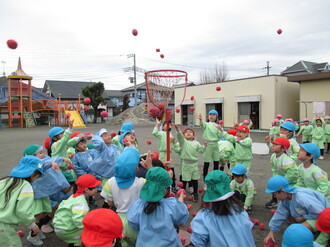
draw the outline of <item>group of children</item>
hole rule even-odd
[[[200,177],[198,166],[198,153],[203,153],[203,176],[205,193],[202,200],[207,203],[198,213],[191,223],[192,229],[191,241],[196,246],[244,246],[255,246],[251,230],[253,225],[249,219],[249,214],[253,214],[253,199],[257,192],[250,176],[252,155],[252,140],[249,135],[252,122],[248,120],[227,131],[223,129],[223,122],[217,122],[218,113],[215,109],[208,112],[208,119],[204,122],[200,114],[196,114],[203,131],[203,143],[197,142],[193,127],[180,130],[178,125],[168,122],[161,123],[158,119],[152,133],[158,140],[158,151],[144,156],[139,154],[137,141],[133,123],[125,122],[116,136],[103,128],[96,134],[73,132],[73,121],[69,120],[69,127],[66,131],[60,127],[54,127],[49,132],[45,144],[48,156],[43,154],[43,147],[38,145],[29,145],[24,151],[19,165],[6,177],[0,180],[0,246],[22,246],[16,232],[17,224],[22,223],[32,229],[26,240],[36,246],[42,246],[45,234],[54,230],[48,224],[52,220],[56,235],[71,247],[76,246],[98,247],[105,246],[183,246],[177,233],[180,225],[185,224],[189,215],[184,200],[187,193],[178,193],[178,199],[173,196],[177,191],[174,168],[175,164],[171,162],[174,152],[178,153],[180,160],[177,171],[184,190],[188,186],[195,202],[199,201],[198,194],[198,181]],[[272,200],[265,205],[269,208],[279,206],[270,223],[270,231],[264,242],[275,241],[273,232],[278,232],[286,220],[301,224],[312,232],[321,231],[316,241],[324,247],[329,238],[329,212],[330,186],[327,175],[316,163],[322,152],[317,144],[306,142],[300,146],[295,139],[296,125],[291,121],[283,121],[274,119],[274,126],[266,140],[273,153],[271,157],[271,166],[273,177],[268,181],[266,193],[272,193]],[[98,190],[104,199],[103,209],[95,209],[89,212],[90,207],[95,207],[95,196]],[[166,143],[166,131],[170,131],[173,126],[176,131],[176,137],[170,136],[170,159],[168,161]],[[321,128],[326,134],[330,123],[330,118],[325,120],[315,119],[315,127],[321,122]],[[209,173],[209,166],[213,161],[213,171]],[[284,236],[290,237],[289,227]],[[316,221],[324,209],[323,217]],[[228,173],[223,172],[227,163]],[[299,166],[295,163],[299,160],[303,163]],[[297,134],[308,135],[303,132]]]

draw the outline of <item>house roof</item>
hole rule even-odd
[[[323,80],[330,79],[330,72],[322,72],[324,73],[309,74],[305,75],[293,76],[288,77],[288,81],[291,82],[299,82],[306,81],[319,80]]]
[[[106,90],[104,91],[106,95],[107,94],[109,98],[114,97],[123,97],[123,92],[122,94],[121,90]]]
[[[281,72],[281,75],[287,76],[291,76],[308,74],[312,74],[319,73],[323,71],[325,71],[329,69],[329,66],[327,62],[322,63],[318,63],[306,61],[300,60],[302,61],[300,61]]]
[[[145,82],[143,83],[137,84],[136,87],[137,85],[137,90],[146,90],[146,84]],[[128,87],[121,90],[122,92],[126,92],[134,90],[134,86],[135,88],[134,84],[133,86]]]
[[[44,85],[43,92],[46,92],[48,86],[50,90],[53,97],[57,98],[57,97],[60,92],[62,100],[63,99],[77,99],[79,93],[82,97],[82,88],[86,86],[91,86],[97,82],[90,82],[70,81],[64,81],[50,80],[46,80]],[[105,93],[103,93],[102,96],[107,99],[108,95]]]

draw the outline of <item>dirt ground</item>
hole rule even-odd
[[[22,155],[23,150],[27,145],[34,144],[42,145],[48,133],[50,127],[46,126],[40,126],[29,129],[19,128],[14,128],[10,129],[6,128],[0,130],[0,178],[8,175],[12,168],[17,165]],[[263,246],[262,242],[268,231],[268,223],[271,218],[270,210],[265,208],[264,204],[272,197],[268,194],[264,193],[267,181],[271,176],[271,171],[269,162],[270,154],[265,155],[254,155],[252,163],[251,175],[250,176],[254,182],[258,193],[255,198],[253,204],[255,213],[251,217],[258,220],[266,225],[266,229],[261,231],[257,225],[253,230],[256,246]],[[157,151],[157,139],[151,135],[153,125],[146,125],[142,126],[136,126],[135,130],[139,143],[139,149],[140,153],[144,153],[149,150]],[[75,129],[78,131],[96,133],[100,128],[105,127],[110,131],[118,131],[121,126],[112,126],[105,124],[93,124],[85,128]],[[54,233],[49,233],[44,241],[44,247],[65,247],[67,245],[56,237]],[[185,201],[193,205],[190,211],[190,216],[187,222],[182,229],[186,230],[192,219],[192,213],[198,211],[200,207],[200,203]],[[264,142],[264,138],[268,132],[252,132],[251,137],[254,142]],[[319,166],[330,175],[330,168],[329,164],[330,156],[326,153],[325,160],[319,161]],[[22,238],[23,246],[32,246],[26,242],[27,230],[26,226],[18,226],[25,232],[25,237]],[[197,138],[201,143],[202,130],[199,128],[195,128]],[[282,232],[276,235],[277,244],[280,244]],[[173,162],[177,165],[178,159],[176,154]],[[145,140],[151,140],[152,144],[148,146]],[[202,159],[200,159],[200,170],[202,174]],[[203,188],[203,183],[200,179],[199,187]],[[98,204],[100,206],[102,202],[99,197]],[[200,200],[202,196],[200,193]]]

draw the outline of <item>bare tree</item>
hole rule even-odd
[[[201,84],[212,83],[217,82],[217,83],[221,82],[226,81],[229,79],[229,73],[227,67],[225,63],[224,63],[221,65],[215,64],[214,68],[205,69],[204,71],[200,72],[200,78]]]

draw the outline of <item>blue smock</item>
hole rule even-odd
[[[70,186],[70,185],[61,171],[55,171],[52,169],[51,162],[54,162],[58,164],[64,163],[62,157],[58,156],[59,157],[52,157],[52,158],[46,155],[45,156],[42,160],[42,161],[44,172],[43,176],[36,180],[31,184],[33,188],[34,194],[34,198],[36,199],[46,197],[51,195],[65,188],[71,187]]]
[[[242,212],[238,213],[231,209],[232,215],[220,216],[215,214],[211,208],[207,208],[199,211],[191,223],[192,230],[191,241],[195,246],[202,247],[232,247],[234,246],[255,247],[252,231],[253,223],[249,219],[248,214],[243,210]]]
[[[103,139],[99,136],[95,135],[94,137],[93,135],[92,141],[94,145],[95,150],[97,150],[98,154],[96,158],[89,164],[89,169],[93,171],[99,175],[103,178],[110,178],[114,176],[114,167],[117,157],[120,155],[121,151],[116,145],[110,144],[110,146],[107,146]]]
[[[317,220],[319,213],[326,208],[330,207],[330,202],[328,202],[325,196],[319,192],[306,188],[296,188],[292,193],[292,200],[284,199],[286,200],[281,200],[276,211],[271,220],[269,224],[270,231],[274,232],[278,232],[281,230],[281,226],[286,222],[289,216],[291,216],[295,218],[303,216],[307,220]]]
[[[101,180],[101,176],[94,172],[90,170],[89,165],[98,155],[98,151],[94,149],[90,149],[83,152],[77,152],[73,157],[72,162],[74,165],[74,169],[76,173],[77,177],[79,177],[85,174],[90,174],[94,176],[98,179]]]
[[[136,244],[137,247],[170,247],[182,247],[182,244],[174,226],[174,224],[180,225],[181,224],[185,224],[189,215],[186,205],[175,198],[167,198],[161,200],[155,211],[148,215],[144,213],[144,209],[147,204],[147,202],[143,200],[138,200],[131,205],[126,214],[129,225],[134,229],[139,231]]]

